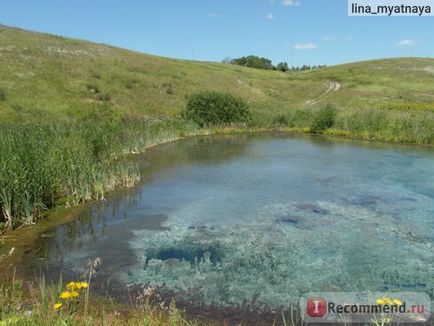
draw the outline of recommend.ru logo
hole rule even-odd
[[[354,322],[398,323],[415,323],[428,321],[432,315],[430,298],[425,293],[403,292],[392,292],[388,293],[378,292],[319,292],[307,294],[300,299],[300,306],[303,311],[304,309],[303,318],[306,322],[324,323],[345,322]]]

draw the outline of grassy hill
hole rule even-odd
[[[253,112],[268,123],[274,116],[294,110],[312,110],[329,102],[339,110],[347,112],[370,109],[412,110],[432,111],[434,107],[433,87],[434,83],[434,59],[395,59],[371,61],[335,66],[312,71],[286,73],[253,69],[219,63],[186,61],[158,57],[98,44],[0,26],[0,91],[3,95],[0,104],[0,119],[10,119],[29,120],[78,118],[102,106],[111,106],[122,115],[133,117],[150,116],[174,116],[184,108],[187,96],[199,90],[214,90],[232,93],[248,101]],[[331,82],[336,82],[336,88],[328,91]]]

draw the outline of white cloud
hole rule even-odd
[[[335,40],[335,36],[326,36],[321,39],[324,41],[331,41]]]
[[[305,50],[314,49],[318,47],[316,44],[312,43],[306,43],[302,44],[298,44],[294,46],[294,49],[301,50]]]
[[[296,0],[282,0],[282,5],[287,6],[296,6],[300,5],[300,2]]]
[[[212,13],[208,13],[208,17],[214,18],[219,17],[219,14],[214,13],[210,12]]]
[[[354,40],[355,39],[351,36],[349,36],[345,38],[345,41],[350,42]]]
[[[417,43],[413,40],[407,39],[406,40],[402,40],[397,43],[396,46],[412,46],[416,44]]]
[[[270,20],[274,18],[273,14],[269,13],[265,16],[267,17],[265,18]]]

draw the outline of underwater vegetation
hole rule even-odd
[[[380,290],[424,291],[434,298],[434,266],[428,263],[432,258],[432,242],[411,239],[392,219],[359,206],[347,207],[325,202],[312,205],[295,205],[267,207],[256,220],[245,220],[241,223],[196,229],[183,225],[177,225],[162,233],[154,233],[147,231],[136,231],[136,238],[130,242],[140,259],[137,267],[124,276],[126,282],[136,284],[142,282],[173,291],[186,300],[226,306],[250,305],[264,309],[284,308],[289,302],[297,300],[300,295],[312,291],[343,291]],[[366,244],[364,232],[370,234],[370,243]],[[410,265],[399,257],[412,257]]]

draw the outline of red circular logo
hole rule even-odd
[[[307,314],[312,317],[323,317],[327,312],[327,303],[325,299],[323,298],[318,297],[316,298],[309,298],[307,301],[307,305],[306,310],[307,308]]]

